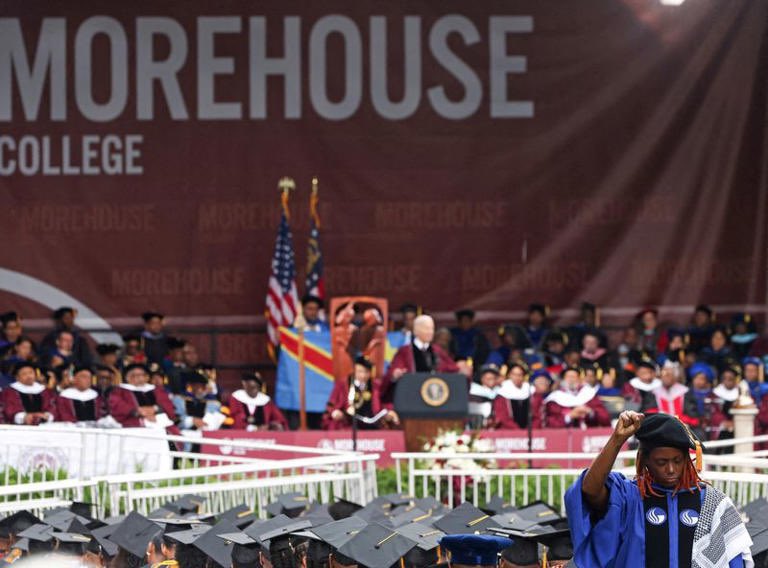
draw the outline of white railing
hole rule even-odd
[[[404,452],[391,454],[395,462],[397,490],[418,497],[430,495],[454,504],[467,500],[478,506],[499,495],[515,507],[537,500],[542,500],[564,511],[564,492],[582,472],[590,461],[596,457],[597,453],[544,453],[540,452],[492,453],[448,453]],[[765,451],[755,451],[742,454],[705,454],[703,478],[732,498],[735,503],[742,505],[758,497],[768,496],[768,460]],[[768,442],[768,435],[707,443],[708,449],[726,449],[738,444]],[[615,469],[629,476],[634,475],[634,468],[628,466],[636,456],[636,451],[626,451],[619,454]],[[465,469],[451,469],[435,467],[435,460],[464,460]],[[551,467],[525,467],[529,463],[544,461],[555,465]],[[494,462],[502,465],[493,468],[480,466]],[[572,467],[573,463],[582,463],[585,467]]]
[[[164,502],[189,493],[202,494],[209,497],[202,512],[217,512],[245,502],[263,517],[266,505],[280,492],[298,490],[319,503],[340,497],[365,503],[377,495],[375,461],[380,457],[376,454],[281,445],[245,440],[213,439],[194,439],[184,436],[170,436],[143,429],[96,430],[75,428],[0,426],[0,459],[5,465],[0,480],[0,513],[24,509],[40,510],[65,504],[75,500],[93,502],[99,515],[121,514],[134,510],[146,513],[158,507]],[[170,444],[180,449],[191,443],[209,446],[229,446],[235,454],[268,450],[271,456],[283,451],[290,459],[264,459],[242,455],[215,455],[172,450]],[[143,470],[142,465],[151,465],[150,470]],[[10,467],[15,463],[25,467]]]

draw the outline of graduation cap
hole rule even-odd
[[[152,311],[148,311],[143,313],[142,313],[141,317],[144,322],[148,322],[153,319],[155,318],[164,319],[164,314],[158,312]]]
[[[538,526],[526,531],[521,531],[501,529],[494,529],[493,532],[511,537],[514,541],[514,545],[501,551],[502,558],[514,564],[524,565],[529,564],[538,564],[539,554],[538,544],[548,547],[546,552],[548,560],[567,560],[572,558],[573,554],[570,532],[569,528],[556,529],[550,526]]]
[[[241,376],[241,381],[245,382],[249,381],[253,381],[259,384],[260,388],[265,383],[261,375],[257,371],[247,373],[243,373]]]
[[[373,523],[364,528],[360,532],[338,549],[339,553],[356,561],[359,565],[368,568],[389,568],[418,544],[417,543],[393,530],[377,523]]]
[[[97,554],[101,553],[105,556],[110,557],[114,557],[118,552],[118,546],[107,538],[117,529],[118,525],[106,525],[106,526],[94,529],[91,532],[92,539],[88,545],[88,550]]]
[[[537,312],[541,314],[545,318],[549,316],[550,309],[547,305],[539,303],[530,303],[528,309],[528,314],[532,313]]]
[[[746,525],[747,530],[752,540],[751,550],[753,557],[768,551],[768,526],[761,523],[748,522]]]
[[[181,349],[188,343],[184,340],[176,337],[168,337],[166,340],[167,349],[172,350]]]
[[[82,555],[85,551],[92,538],[81,533],[75,532],[54,532],[52,535],[57,544],[56,549],[59,551],[70,554],[78,555]]]
[[[333,504],[329,505],[328,510],[331,517],[335,520],[346,518],[363,508],[362,505],[344,499],[338,498]]]
[[[200,372],[196,370],[191,369],[189,370],[185,370],[180,373],[180,379],[184,385],[195,384],[208,385],[208,378]]]
[[[394,506],[398,506],[410,504],[413,499],[413,497],[407,494],[399,493],[393,493],[382,496],[384,500]]]
[[[54,528],[48,524],[41,523],[30,526],[16,535],[21,538],[26,538],[32,541],[41,542],[45,543],[53,540],[52,532],[54,532]]]
[[[431,513],[426,512],[416,507],[412,507],[402,507],[400,511],[396,510],[392,512],[388,519],[389,524],[394,528],[413,522],[417,519],[424,520],[430,517]]]
[[[190,529],[181,531],[167,532],[166,536],[170,539],[178,543],[186,545],[190,545],[195,542],[196,539],[210,530],[212,526],[204,524],[198,524],[192,526]]]
[[[395,528],[395,531],[416,542],[418,547],[425,551],[429,551],[439,546],[439,541],[446,533],[440,530],[421,523],[414,522]]]
[[[216,535],[217,537],[233,544],[231,555],[231,560],[239,566],[258,566],[259,556],[261,550],[261,546],[259,542],[240,531],[232,533],[225,533]]]
[[[433,523],[434,527],[441,530],[447,534],[477,534],[483,532],[490,527],[498,527],[498,524],[492,520],[490,516],[468,502],[464,502],[458,507],[454,509],[438,520]]]
[[[23,510],[10,515],[1,520],[0,521],[0,536],[7,538],[12,535],[16,535],[28,528],[36,524],[43,523],[39,518],[27,511]]]
[[[513,544],[510,539],[502,536],[492,535],[460,534],[447,535],[440,540],[440,545],[451,553],[451,564],[463,564],[471,566],[496,566],[499,552]]]
[[[109,539],[123,549],[137,557],[144,558],[147,552],[148,546],[152,539],[160,533],[162,529],[155,523],[135,512],[131,512],[125,519],[112,533]]]
[[[8,311],[0,314],[0,324],[4,327],[11,322],[18,321],[19,319],[17,312],[13,311]]]
[[[65,306],[57,309],[53,311],[52,315],[52,319],[57,320],[61,320],[65,316],[69,314],[74,315],[76,311],[71,307]]]
[[[16,363],[13,369],[13,373],[16,377],[20,372],[20,371],[26,368],[30,368],[37,373],[40,368],[32,362],[26,361],[21,361]]]
[[[441,510],[445,507],[442,503],[435,498],[431,496],[426,496],[428,497],[414,499],[414,505],[419,508],[426,511],[430,510],[434,511]]]
[[[315,295],[310,294],[306,294],[302,297],[301,302],[302,306],[306,305],[310,303],[315,303],[321,310],[324,306],[324,301],[319,297]]]
[[[520,519],[534,522],[538,524],[548,524],[562,520],[562,518],[556,510],[542,501],[534,501],[516,511],[517,515]]]
[[[256,538],[263,543],[284,535],[286,535],[311,527],[311,521],[300,518],[291,518],[284,515],[280,515],[262,523],[255,529],[252,535],[246,528],[246,534]]]
[[[295,517],[308,508],[309,501],[303,493],[297,492],[283,494],[278,496],[276,500],[267,505],[266,510],[270,515],[275,516],[282,514],[291,517]]]
[[[454,312],[455,318],[459,320],[466,317],[467,318],[474,319],[475,315],[475,311],[471,309],[461,309]]]
[[[483,507],[480,507],[482,511],[491,515],[495,515],[504,512],[513,511],[517,509],[510,504],[505,503],[503,497],[496,495],[491,498]]]
[[[768,528],[768,499],[761,497],[750,502],[743,507],[742,506],[742,511],[747,517],[749,521],[758,521]]]
[[[334,518],[330,514],[327,505],[323,505],[308,510],[301,514],[299,518],[310,521],[312,527],[323,525],[334,521]]]
[[[659,447],[671,447],[681,449],[685,451],[696,450],[696,468],[700,472],[702,459],[702,449],[703,445],[694,432],[676,417],[659,413],[646,416],[635,435],[643,450],[648,450]]]
[[[223,520],[218,523],[194,540],[193,546],[200,550],[220,566],[223,568],[230,568],[232,563],[232,552],[234,544],[232,540],[221,539],[218,535],[238,532],[237,528],[234,524],[227,520]]]
[[[258,519],[255,514],[246,504],[242,504],[229,509],[218,516],[218,521],[227,520],[239,528],[242,528],[252,523]]]
[[[117,353],[121,349],[117,344],[109,343],[104,344],[98,344],[96,347],[96,352],[101,356]]]
[[[92,515],[92,509],[94,505],[90,503],[80,502],[72,502],[69,508],[69,510],[78,516],[90,520],[94,520],[94,517]]]
[[[522,531],[526,531],[541,526],[538,522],[530,519],[523,518],[515,512],[508,512],[495,515],[492,518],[501,528]]]
[[[332,547],[338,549],[360,532],[363,528],[367,526],[367,522],[360,518],[355,516],[351,516],[322,526],[312,528],[311,532],[315,534],[318,538]]]
[[[199,509],[207,500],[205,497],[199,495],[187,494],[173,501],[164,504],[163,508],[173,511],[180,513],[178,514],[196,513]]]

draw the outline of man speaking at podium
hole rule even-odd
[[[395,388],[398,380],[406,373],[443,373],[468,372],[460,369],[447,352],[439,346],[432,343],[435,330],[434,320],[428,315],[420,315],[414,321],[412,342],[402,347],[398,350],[381,382],[380,390],[382,406],[392,407]]]

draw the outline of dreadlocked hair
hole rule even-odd
[[[657,496],[661,496],[653,487],[654,480],[650,472],[645,466],[645,460],[650,456],[650,450],[639,448],[636,460],[636,475],[637,483],[642,499],[644,499],[650,495]],[[687,459],[684,462],[684,469],[678,484],[675,488],[675,493],[684,490],[700,490],[700,485],[705,482],[701,479],[695,466],[693,460]]]

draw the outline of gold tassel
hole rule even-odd
[[[548,564],[547,555],[548,549],[545,549],[542,554],[542,562],[541,567],[544,568],[548,568]]]
[[[696,451],[696,460],[695,465],[697,472],[701,472],[703,467],[703,460],[702,449],[701,445],[699,441],[695,441]]]

